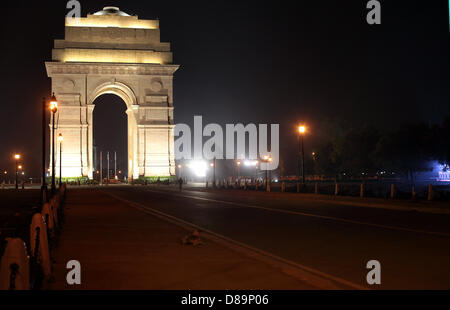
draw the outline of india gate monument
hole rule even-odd
[[[128,139],[128,176],[130,180],[142,177],[175,175],[173,101],[173,74],[180,66],[173,64],[170,43],[160,42],[159,20],[142,20],[135,16],[131,16],[114,7],[105,7],[102,11],[79,18],[66,19],[64,40],[55,40],[52,52],[52,61],[45,63],[48,76],[51,78],[52,89],[58,101],[58,109],[55,116],[56,128],[54,139],[61,133],[64,137],[62,161],[62,177],[84,177],[93,178],[94,167],[93,158],[93,115],[95,99],[104,94],[114,94],[120,97],[126,104]],[[56,148],[56,162],[59,167],[59,149]]]

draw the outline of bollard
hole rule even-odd
[[[428,189],[428,201],[432,201],[434,198],[434,192],[433,185],[431,184],[429,184]]]
[[[266,191],[269,192],[271,191],[271,186],[270,182],[267,182]]]
[[[284,192],[285,192],[285,181],[283,181],[281,185],[281,191]]]
[[[52,214],[51,208],[49,203],[44,203],[42,210],[42,216],[44,217],[47,227],[48,232],[47,236],[50,237],[53,235],[54,225],[53,212]]]
[[[318,184],[316,181],[315,186],[314,193],[317,194],[319,193],[318,188]]]
[[[412,189],[412,200],[416,200],[417,196],[416,189],[415,191],[415,187],[413,184]]]
[[[6,247],[3,255],[1,259],[0,272],[0,290],[27,290],[30,288],[29,269],[29,258],[28,258],[26,246],[23,240],[19,238],[6,238]]]
[[[300,183],[297,183],[297,193],[300,193]]]
[[[247,190],[247,180],[245,180],[244,183],[244,190]]]
[[[45,277],[50,277],[51,273],[51,269],[49,251],[49,246],[48,241],[47,230],[43,216],[39,213],[35,213],[32,218],[32,221],[30,227],[30,241],[31,255],[33,256],[34,262],[40,265],[43,273]]]
[[[257,192],[259,185],[259,184],[257,180],[255,182],[255,189]]]
[[[360,186],[360,197],[363,198],[364,196],[364,183],[361,183]]]
[[[396,190],[395,188],[395,184],[391,184],[390,198],[393,199],[395,198],[395,194]]]
[[[47,202],[47,193],[46,186],[42,191],[42,202],[45,203]]]
[[[59,224],[58,211],[60,206],[60,202],[58,196],[59,195],[55,195],[50,203],[53,214],[54,223],[56,228],[60,225]]]
[[[334,196],[335,194],[336,196],[339,195],[339,185],[340,184],[336,183],[335,184]]]

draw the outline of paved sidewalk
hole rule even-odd
[[[188,232],[182,228],[132,208],[98,190],[86,188],[82,189],[71,188],[68,192],[66,208],[66,221],[55,252],[54,275],[55,281],[49,285],[49,289],[230,289],[316,289],[298,278],[287,274],[277,268],[243,254],[239,253],[208,240],[203,240],[204,244],[196,247],[187,245],[182,245],[180,241]],[[81,264],[81,285],[70,286],[66,284],[66,263],[70,260],[78,260]]]

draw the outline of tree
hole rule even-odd
[[[450,114],[444,118],[441,126],[437,130],[437,144],[435,158],[438,162],[446,167],[450,167]]]
[[[428,161],[432,159],[433,155],[433,149],[435,138],[430,127],[425,122],[418,122],[416,123],[406,123],[396,130],[383,135],[379,141],[376,148],[375,157],[377,164],[383,169],[402,173],[412,178],[416,171],[423,171],[428,169]]]

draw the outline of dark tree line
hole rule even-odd
[[[416,122],[404,123],[397,129],[382,133],[379,129],[370,126],[354,127],[336,122],[329,122],[320,129],[324,135],[323,143],[318,147],[314,156],[308,159],[309,173],[340,176],[359,176],[380,174],[382,172],[395,173],[409,178],[413,176],[415,172],[429,170],[429,162],[435,160],[445,166],[450,166],[450,116],[447,116],[441,124],[430,125],[424,122]]]

